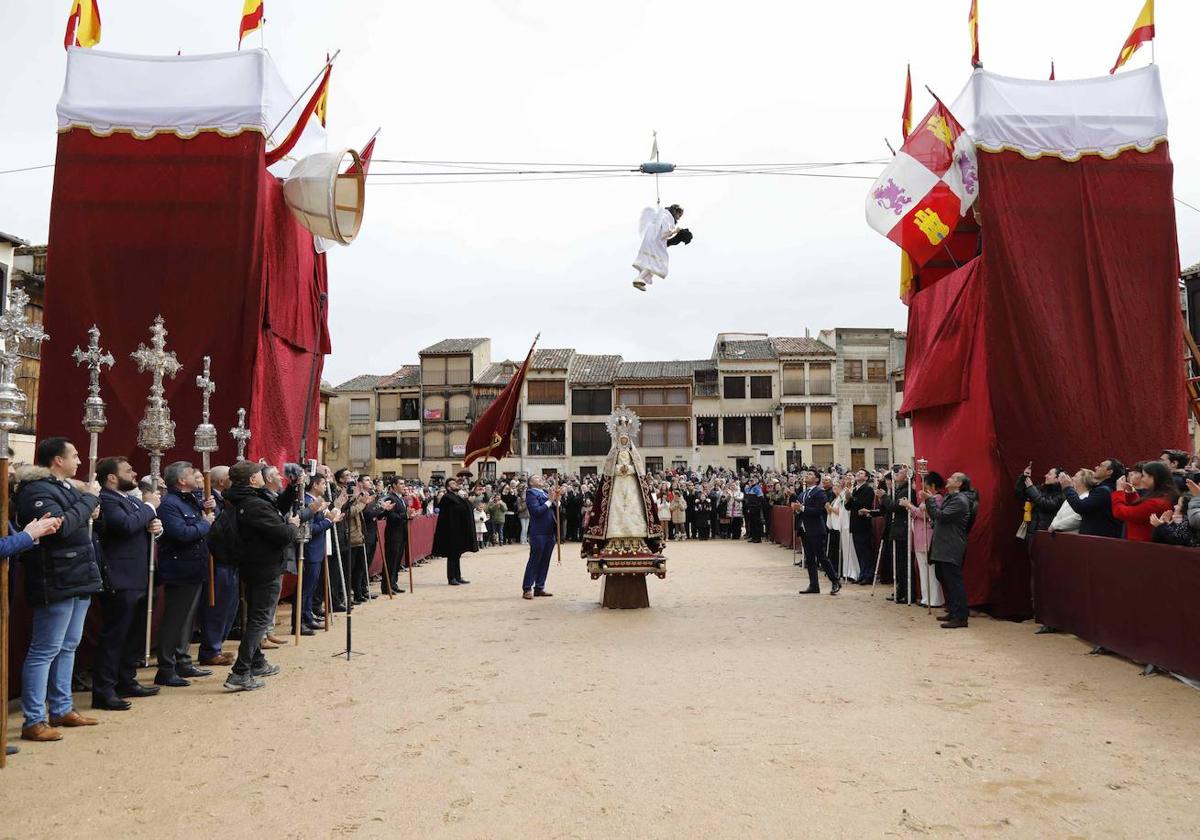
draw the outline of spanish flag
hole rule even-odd
[[[98,6],[98,0],[73,0],[70,12],[64,39],[64,49],[74,46],[90,48],[100,42],[101,34],[101,21]]]
[[[327,63],[320,83],[317,89],[304,108],[288,135],[274,148],[266,152],[265,157],[266,165],[270,166],[286,157],[302,135],[310,119],[316,111],[318,104],[324,100],[328,86],[332,65]]]
[[[1146,0],[1145,4],[1137,18],[1130,34],[1123,46],[1115,63],[1109,74],[1113,74],[1128,61],[1144,42],[1151,41],[1155,35],[1154,12],[1154,0]]]
[[[326,83],[323,87],[315,108],[314,112],[322,127],[326,127],[326,117],[328,94],[328,84]],[[328,52],[326,58],[327,66],[329,62]]]
[[[970,38],[972,50],[972,66],[977,68],[982,66],[980,59],[980,55],[978,31],[978,0],[971,0],[971,4],[968,18]]]
[[[265,0],[244,0],[242,16],[239,27],[239,37],[238,48],[240,49],[241,43],[246,35],[262,27],[264,20],[264,8]]]
[[[911,131],[912,121],[912,95],[911,66],[908,66],[907,73],[904,102],[902,112],[902,141],[907,140]]]

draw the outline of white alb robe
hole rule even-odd
[[[643,241],[632,267],[642,272],[665,278],[668,272],[668,250],[667,241],[677,233],[676,220],[669,211],[646,207],[642,212],[639,229]]]

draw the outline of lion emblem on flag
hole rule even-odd
[[[961,174],[963,187],[968,195],[974,195],[978,186],[978,174],[976,166],[967,153],[963,152],[958,155],[956,162],[959,168]]]
[[[874,191],[873,196],[878,206],[886,210],[891,210],[898,216],[904,215],[905,206],[912,203],[913,199],[907,195],[905,190],[889,178],[886,184],[881,185]]]

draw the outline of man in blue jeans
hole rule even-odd
[[[530,516],[529,535],[530,553],[523,580],[523,598],[528,600],[537,597],[548,597],[552,595],[545,588],[550,563],[557,541],[557,518],[553,506],[559,499],[559,487],[546,492],[544,478],[535,474],[529,478],[529,487],[526,492],[526,501]]]
[[[103,591],[97,557],[88,524],[99,507],[99,485],[94,481],[87,485],[73,479],[81,460],[76,449],[66,438],[52,437],[39,442],[35,456],[37,466],[24,475],[15,502],[17,524],[28,526],[47,517],[61,523],[56,533],[43,535],[35,549],[23,555],[26,597],[33,608],[32,638],[22,671],[23,740],[58,741],[62,736],[58,728],[96,725],[97,720],[80,715],[73,707],[71,684],[75,656],[92,595]]]

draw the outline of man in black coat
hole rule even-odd
[[[841,588],[841,584],[826,552],[826,524],[827,512],[824,507],[829,498],[818,484],[816,473],[810,471],[803,474],[804,487],[795,494],[793,509],[800,513],[803,531],[802,535],[803,545],[809,579],[809,587],[799,594],[819,594],[818,565],[825,573],[832,583],[831,595],[837,595]]]
[[[452,479],[447,479],[446,492],[441,496],[432,549],[432,554],[447,557],[447,584],[455,586],[470,583],[462,578],[460,562],[463,553],[477,551],[472,507],[461,493],[461,482],[470,480],[473,474],[468,470],[462,470]]]
[[[383,497],[381,504],[381,517],[385,523],[384,540],[384,571],[393,592],[404,592],[399,583],[399,572],[405,568],[405,549],[407,544],[409,509],[403,494],[403,478],[396,477],[391,480],[388,493]]]
[[[1086,498],[1080,499],[1072,484],[1071,476],[1060,472],[1059,480],[1064,492],[1064,499],[1073,510],[1081,516],[1080,535],[1086,535],[1118,538],[1122,537],[1122,523],[1112,516],[1111,498],[1118,478],[1125,477],[1126,467],[1116,458],[1107,458],[1094,468],[1097,485],[1093,487]]]
[[[565,530],[564,541],[579,541],[581,537],[581,529],[583,498],[576,486],[572,484],[563,498],[561,505],[564,516]]]
[[[106,710],[128,710],[132,704],[122,698],[154,696],[160,688],[137,683],[137,667],[143,652],[147,600],[150,538],[163,530],[155,511],[161,501],[157,494],[147,493],[140,500],[127,494],[137,487],[137,475],[125,457],[108,457],[98,461],[96,480],[101,485],[100,496],[101,517],[98,528],[110,590],[100,597],[103,619],[93,665],[92,708]]]
[[[41,537],[39,545],[21,555],[25,576],[25,593],[34,613],[32,637],[22,670],[23,740],[56,741],[62,737],[57,727],[93,726],[99,721],[80,715],[73,705],[71,685],[75,656],[92,596],[103,590],[97,555],[88,524],[99,509],[99,484],[85,484],[73,479],[81,461],[75,447],[63,437],[46,438],[38,444],[35,455],[37,466],[21,483],[15,502],[17,524],[20,528],[48,516],[62,521],[57,533]]]
[[[860,565],[859,584],[869,584],[873,582],[877,557],[872,548],[872,533],[871,515],[876,499],[874,488],[865,469],[856,471],[854,485],[846,508],[850,516],[850,531],[856,555]]]
[[[231,487],[226,494],[227,507],[223,515],[235,517],[238,542],[236,550],[240,577],[245,590],[246,618],[236,660],[223,686],[230,691],[252,690],[265,685],[261,678],[279,673],[278,666],[269,665],[260,647],[267,633],[281,589],[281,575],[285,562],[294,557],[300,519],[295,513],[284,517],[265,488],[259,465],[244,460],[230,468]]]
[[[883,494],[878,497],[879,514],[884,517],[883,538],[886,542],[885,559],[892,562],[882,577],[891,577],[895,589],[890,599],[899,604],[908,604],[909,592],[913,587],[912,558],[909,553],[908,534],[908,513],[901,503],[906,498],[913,504],[916,500],[916,495],[912,487],[907,467],[903,465],[896,465],[885,477]]]

